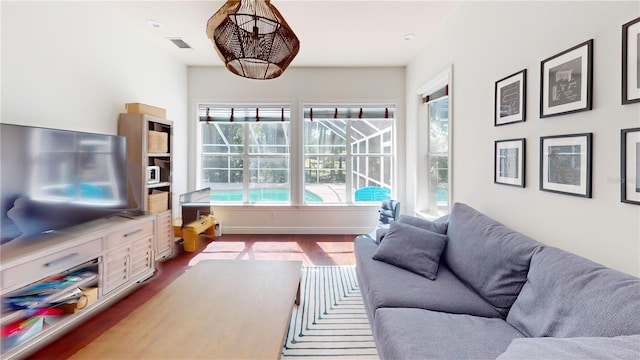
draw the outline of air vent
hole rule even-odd
[[[187,49],[191,48],[188,44],[181,39],[179,38],[169,38],[169,40],[179,48],[183,49]]]

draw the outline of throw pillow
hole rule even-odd
[[[373,255],[373,259],[385,262],[412,272],[425,277],[431,280],[435,280],[439,264],[439,260],[447,241],[447,236],[426,230],[413,226],[396,222],[392,222],[386,235]]]
[[[447,216],[436,219],[432,221],[412,216],[406,215],[401,215],[398,220],[399,223],[407,224],[416,227],[433,232],[441,234],[446,234],[448,225],[448,218]]]

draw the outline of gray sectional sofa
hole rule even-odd
[[[396,222],[372,235],[362,235],[355,239],[356,270],[364,303],[381,359],[584,359],[640,359],[640,279],[606,267],[560,249],[544,245],[503,225],[465,204],[455,203],[448,217],[430,221],[404,215]]]

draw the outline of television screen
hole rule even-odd
[[[118,136],[6,124],[0,124],[0,183],[1,201],[0,208],[2,244],[19,237],[31,237],[112,215],[126,209],[127,204],[126,155],[126,138]]]

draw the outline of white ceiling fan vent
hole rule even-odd
[[[189,45],[181,39],[179,38],[169,38],[170,41],[179,48],[184,49],[189,49],[192,47]]]

